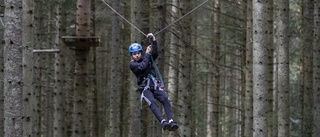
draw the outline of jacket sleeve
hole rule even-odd
[[[141,62],[131,61],[130,64],[130,69],[131,69],[133,73],[138,74],[143,73],[148,66],[149,64],[151,54],[149,53],[145,53],[145,54]]]
[[[152,46],[153,44],[152,49],[152,53],[151,53],[154,60],[156,60],[158,56],[158,48],[157,41],[153,41]]]

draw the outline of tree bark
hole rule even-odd
[[[109,124],[110,132],[110,136],[120,136],[120,113],[121,93],[120,87],[121,81],[120,77],[121,69],[120,71],[121,63],[120,51],[119,49],[120,43],[119,38],[120,40],[120,28],[118,14],[117,16],[114,12],[112,18],[112,26],[111,47],[111,60],[110,81],[110,93],[109,97],[110,101],[110,126]],[[120,1],[113,1],[112,4],[113,8],[117,11],[120,11]]]
[[[4,67],[5,65],[4,74],[4,119],[5,117],[4,126],[4,133],[5,131],[4,137],[18,137],[23,136],[23,115],[22,111],[23,107],[23,80],[22,65],[23,67],[22,58],[22,12],[23,14],[22,7],[22,0],[6,0],[5,3],[4,21],[5,25],[4,40],[5,45],[4,46]]]
[[[214,11],[219,11],[214,13],[213,18],[213,36],[212,41],[213,45],[211,46],[212,50],[211,49],[209,56],[212,58],[209,69],[208,81],[207,102],[207,123],[206,121],[207,127],[207,136],[218,137],[219,133],[219,91],[220,81],[219,83],[220,77],[219,72],[220,52],[220,14],[217,13],[220,11],[220,0],[215,0],[213,1]]]
[[[314,96],[313,119],[314,117],[313,133],[312,137],[316,137],[320,135],[320,91],[320,84],[319,86],[320,80],[320,36],[320,2],[319,0],[315,2],[314,20],[314,24],[313,49],[313,92]]]
[[[277,26],[278,30],[277,33],[278,61],[278,110],[282,110],[278,112],[278,134],[277,136],[285,137],[289,137],[290,135],[290,127],[289,129],[290,122],[289,97],[289,44],[288,46],[289,40],[288,28],[289,26],[289,1],[287,0],[280,0],[279,2],[278,0],[278,5],[277,12],[279,19],[277,22]]]
[[[128,80],[130,85],[127,87],[129,87],[130,97],[130,113],[131,117],[130,126],[130,135],[133,135],[137,137],[141,136],[141,122],[140,97],[140,93],[141,92],[137,91],[137,84],[135,75],[131,72],[130,67],[128,64],[127,72],[129,77]],[[131,21],[137,28],[141,28],[141,21],[140,23],[141,17],[141,0],[134,0],[136,1],[131,1]],[[131,41],[129,42],[141,41],[141,37],[140,32],[139,32],[133,28],[131,28],[131,38],[130,36]],[[130,59],[131,61],[131,56],[129,55],[128,55]]]
[[[176,25],[175,25],[171,27],[172,30],[170,34],[170,43],[168,47],[166,52],[170,53],[168,58],[168,69],[167,76],[168,74],[167,91],[173,110],[173,113],[177,115],[178,111],[174,111],[176,110],[175,108],[179,99],[178,96],[178,87],[179,81],[178,74],[179,68],[178,70],[179,62],[179,56],[180,52],[179,47],[181,43],[179,43],[179,37],[177,37],[181,35],[181,32]],[[180,15],[177,7],[179,6],[178,0],[172,0],[172,4],[171,11],[172,17],[170,18],[170,22],[174,22]],[[171,136],[174,136],[174,134],[170,132]]]
[[[0,106],[0,135],[4,135],[4,80],[3,82],[4,78],[4,51],[3,53],[4,48],[3,48],[5,44],[3,43],[1,43],[0,46],[1,46],[0,51],[0,103],[1,101]],[[0,27],[0,35],[3,36],[4,32],[4,27]],[[0,13],[3,13],[4,11],[4,10],[2,7],[0,10]],[[0,1],[0,5],[3,5],[4,3],[4,1]]]
[[[157,60],[158,67],[161,74],[164,74],[164,70],[165,54],[165,45],[166,41],[165,39],[166,35],[165,34],[167,33],[160,33],[156,36],[159,48],[159,50],[158,48],[159,54]],[[168,0],[158,0],[157,6],[158,12],[158,30],[162,30],[161,29],[166,27],[166,20],[167,6],[166,1]]]
[[[312,136],[312,125],[314,124],[313,117],[313,94],[312,87],[313,83],[312,74],[313,64],[312,66],[313,61],[312,52],[312,42],[313,34],[311,33],[313,30],[312,26],[309,24],[313,24],[314,2],[314,0],[303,0],[302,3],[302,26],[303,26],[301,31],[302,35],[301,34],[302,46],[301,44],[302,52],[302,69],[303,67],[302,74],[302,89],[301,89],[303,96],[303,100],[302,104],[303,104],[302,125],[302,135],[308,137]]]
[[[22,35],[23,51],[23,61],[22,59],[23,67],[23,82],[24,80],[23,89],[23,113],[24,117],[23,122],[23,136],[35,136],[31,133],[33,128],[32,123],[36,117],[33,117],[33,104],[35,100],[33,92],[33,52],[32,52],[34,44],[34,32],[33,33],[34,25],[34,4],[32,0],[25,0],[23,3],[23,17],[22,15],[23,21]]]
[[[75,77],[75,84],[74,82],[75,89],[74,96],[75,100],[74,105],[74,115],[73,132],[73,136],[81,137],[82,136],[87,136],[89,135],[88,122],[89,115],[87,103],[88,97],[87,98],[88,92],[87,94],[88,88],[88,63],[89,53],[90,47],[76,47],[75,50],[76,54]],[[76,33],[77,36],[90,36],[90,15],[91,15],[90,11],[91,1],[89,0],[77,0],[77,4]]]
[[[273,66],[274,66],[272,62],[273,62],[274,56],[274,35],[273,31],[274,25],[274,13],[273,15],[274,7],[274,0],[268,0],[266,1],[267,7],[267,28],[268,32],[267,32],[268,58],[268,62],[270,62],[271,63],[267,64],[268,68],[268,93],[268,136],[271,137],[273,136],[274,130],[276,130],[277,125],[277,121],[274,121],[277,115],[276,116],[277,113],[274,106],[277,101],[276,97],[277,97],[276,90],[273,89]]]
[[[269,76],[268,75],[268,63],[269,65],[268,55],[267,34],[268,34],[267,25],[267,8],[266,1],[253,0],[253,92],[254,90],[253,97],[253,137],[267,137],[268,133],[267,129],[268,125],[268,112],[268,84],[269,86],[268,80]]]
[[[41,131],[41,126],[40,121],[41,123],[40,112],[41,112],[40,103],[41,86],[40,83],[41,79],[40,66],[40,54],[34,54],[33,67],[33,82],[34,80],[33,87],[33,92],[35,99],[33,105],[34,111],[33,116],[34,118],[32,122],[33,123],[33,127],[32,131],[34,135],[40,135]],[[35,44],[33,48],[38,49],[40,49],[40,31],[41,29],[40,24],[41,18],[40,11],[42,10],[34,10],[34,33],[35,37],[34,44]],[[36,9],[38,9],[40,7],[41,3],[39,0],[34,0],[35,8]]]
[[[191,48],[191,18],[192,17],[188,16],[181,21],[182,31],[181,29],[182,33],[181,32],[183,44],[180,48],[180,58],[179,71],[181,72],[179,75],[179,82],[178,99],[179,97],[178,104],[178,108],[179,112],[177,116],[179,123],[179,135],[184,136],[190,136],[192,135],[191,130],[191,113],[192,111],[190,110],[192,101],[192,97],[190,96],[192,87],[190,69],[191,71],[191,59],[192,55]],[[191,8],[191,0],[187,0],[180,3],[182,15],[186,14]]]
[[[64,101],[65,97],[64,86],[66,81],[65,78],[66,71],[65,70],[65,65],[66,67],[65,60],[65,46],[62,41],[61,36],[64,36],[66,33],[65,24],[66,26],[65,8],[64,3],[58,2],[57,1],[56,14],[56,30],[57,32],[55,42],[55,47],[56,49],[60,49],[59,53],[55,53],[54,78],[55,76],[54,89],[54,127],[53,136],[55,137],[59,137],[66,136],[64,130],[63,125],[65,124],[64,119],[65,105]]]
[[[244,136],[247,137],[252,137],[253,135],[253,129],[252,131],[253,125],[253,79],[252,81],[253,77],[252,71],[253,67],[253,59],[252,55],[253,51],[252,45],[253,46],[252,40],[253,36],[252,25],[253,18],[252,17],[252,0],[247,0],[247,9],[246,7],[247,12],[246,23],[247,23],[246,28],[246,60],[245,79],[245,94],[244,111],[245,115],[244,126]]]
[[[171,99],[171,103],[172,103],[174,107],[178,99],[176,95],[177,95],[176,93],[178,89],[178,67],[179,57],[178,59],[179,51],[179,41],[177,36],[175,35],[180,35],[177,27],[176,26],[172,26],[172,30],[173,30],[170,36],[170,41],[171,43],[168,48],[168,52],[170,53],[169,58],[168,79],[167,90],[170,96],[168,97]],[[171,11],[173,15],[172,14],[171,22],[175,21],[177,16],[179,15],[178,10],[178,0],[173,0],[172,3],[173,7],[172,5]]]
[[[53,105],[53,99],[54,93],[53,95],[53,90],[50,85],[55,80],[50,76],[53,75],[54,67],[52,62],[55,60],[52,58],[53,54],[42,54],[41,57],[41,62],[40,67],[43,68],[41,73],[42,73],[44,78],[42,79],[44,80],[43,85],[41,85],[43,89],[42,92],[42,102],[41,104],[43,108],[42,111],[43,115],[41,115],[42,119],[43,119],[42,123],[44,126],[43,130],[44,134],[44,136],[53,136],[53,124],[53,112],[54,114]],[[54,7],[53,0],[49,0],[45,2],[43,0],[43,2],[51,6],[48,7],[50,8],[43,8],[48,12],[44,12],[44,24],[42,24],[44,29],[43,33],[47,35],[41,35],[43,42],[44,40],[44,45],[41,46],[41,48],[51,48],[53,47],[51,43],[54,41],[54,35],[52,35],[54,31],[53,24],[49,22],[54,19]]]

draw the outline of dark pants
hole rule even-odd
[[[159,121],[160,123],[162,119],[163,121],[163,116],[158,106],[155,101],[156,98],[163,106],[166,114],[168,118],[168,120],[173,119],[173,115],[171,105],[169,100],[168,97],[167,93],[163,90],[156,90],[146,89],[146,90],[142,92],[142,93],[144,97],[143,99],[147,102],[150,108],[156,117]]]

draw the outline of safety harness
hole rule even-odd
[[[147,76],[148,77],[144,79],[143,83],[147,81],[147,85],[144,88],[141,94],[140,101],[140,109],[142,109],[142,101],[144,98],[150,107],[151,103],[144,95],[144,91],[146,91],[146,90],[151,88],[150,85],[150,81],[154,82],[153,83],[153,89],[156,90],[159,88],[159,90],[164,90],[164,83],[162,77],[158,68],[152,56],[152,55],[150,56],[152,65],[155,70],[156,74],[160,81],[157,80],[153,75],[149,73]],[[152,42],[151,41],[152,37],[148,37],[148,42],[154,46]]]

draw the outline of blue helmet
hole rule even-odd
[[[130,45],[128,49],[129,54],[130,53],[138,51],[142,51],[143,50],[141,45],[137,43],[134,43]]]

